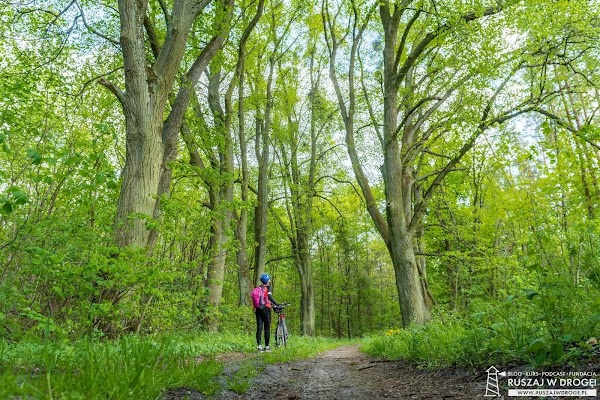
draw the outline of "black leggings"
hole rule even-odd
[[[256,320],[257,324],[256,337],[257,344],[261,346],[261,334],[264,326],[265,346],[269,346],[270,338],[271,313],[271,309],[267,307],[263,308],[256,308]]]

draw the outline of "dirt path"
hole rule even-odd
[[[196,392],[183,389],[168,393],[165,399],[170,400],[188,399],[193,400],[207,399],[222,400],[255,399],[300,400],[325,400],[348,399],[353,400],[400,399],[472,399],[483,396],[485,392],[485,378],[472,381],[476,377],[463,372],[454,374],[448,370],[438,373],[418,370],[411,366],[400,363],[377,360],[359,351],[358,346],[345,346],[321,354],[317,357],[305,360],[284,363],[261,365],[262,372],[252,380],[252,387],[244,394],[237,394],[229,390],[224,390],[215,396],[205,397]],[[238,367],[241,361],[252,362],[252,358],[244,360],[236,359],[230,360],[229,375]]]
[[[165,399],[170,400],[186,399],[191,400],[209,399],[222,400],[257,399],[296,400],[331,400],[424,399],[450,399],[455,400],[490,399],[485,396],[487,374],[482,371],[469,371],[462,369],[442,369],[434,371],[420,370],[410,363],[378,360],[359,351],[357,346],[345,346],[324,353],[311,359],[277,364],[262,364],[259,356],[227,361],[226,375],[231,375],[242,362],[254,362],[262,371],[253,379],[250,389],[244,394],[237,394],[229,390],[224,390],[212,397],[205,397],[198,393],[189,391],[171,392]],[[519,399],[532,399],[526,396]]]
[[[252,390],[247,393],[248,398],[269,398],[269,394],[276,399],[365,399],[372,396],[373,391],[377,389],[377,383],[363,378],[367,375],[371,375],[368,370],[369,359],[355,347],[342,347],[337,349],[324,353],[315,358],[291,363],[266,365],[264,373],[255,379],[255,385]]]

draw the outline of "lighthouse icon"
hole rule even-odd
[[[499,373],[498,369],[492,366],[486,370],[487,374],[487,380],[486,391],[485,396],[487,397],[500,396],[498,380],[499,378]]]

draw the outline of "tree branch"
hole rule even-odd
[[[144,26],[150,43],[151,49],[155,59],[158,58],[160,51],[160,45],[154,27],[150,19],[147,14],[144,18]]]
[[[116,47],[120,47],[120,43],[116,40],[111,38],[106,35],[103,34],[96,30],[88,24],[83,10],[78,1],[74,0],[74,3],[77,7],[79,9],[82,20],[86,29],[97,36],[98,36],[106,40],[111,43]]]
[[[97,82],[101,85],[105,87],[113,93],[124,108],[126,105],[126,98],[124,92],[117,86],[112,82],[107,80],[107,79],[102,78],[97,80]]]
[[[599,150],[600,150],[600,145],[592,141],[588,138],[581,134],[579,130],[578,130],[562,119],[558,116],[550,112],[539,107],[535,107],[531,109],[531,110],[544,116],[552,120],[565,129],[569,131],[589,144]]]

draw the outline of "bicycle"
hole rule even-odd
[[[276,343],[276,347],[278,348],[281,346],[286,347],[288,339],[288,332],[287,327],[285,321],[286,316],[283,312],[286,306],[290,306],[290,303],[281,303],[277,306],[274,306],[273,309],[278,316],[278,320],[276,330],[276,337],[275,335]]]

